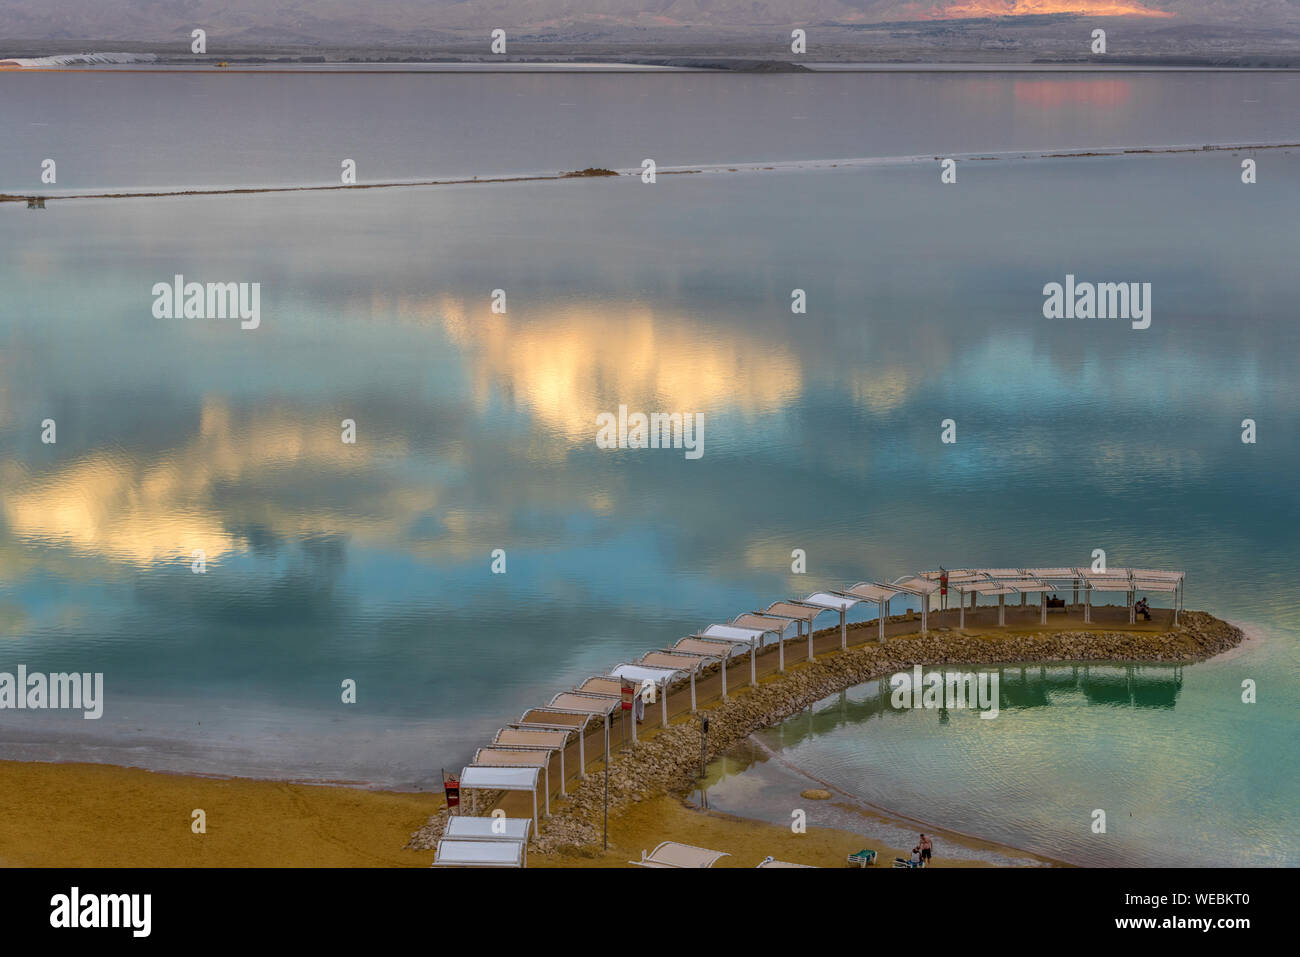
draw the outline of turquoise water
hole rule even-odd
[[[426,787],[507,721],[579,680],[711,622],[820,587],[939,566],[1084,564],[1101,547],[1112,564],[1186,569],[1188,605],[1250,624],[1262,636],[1229,664],[1186,667],[1177,705],[1157,713],[1075,701],[1003,716],[967,740],[973,758],[1024,788],[979,816],[959,796],[972,778],[899,759],[885,772],[868,760],[918,717],[870,722],[861,760],[827,754],[846,782],[906,796],[990,836],[1026,827],[1024,805],[1054,807],[1035,839],[1068,850],[1063,807],[1046,799],[1083,774],[1044,760],[1083,747],[1069,715],[1087,716],[1092,807],[1142,808],[1144,827],[1104,853],[1155,853],[1173,834],[1228,834],[1229,853],[1294,863],[1294,765],[1296,506],[1293,479],[1299,458],[1294,265],[1300,154],[1261,150],[1257,185],[1243,186],[1235,153],[963,163],[957,185],[941,186],[936,164],[699,174],[688,176],[312,194],[53,203],[43,211],[0,205],[0,671],[104,671],[106,715],[0,711],[0,755]],[[767,136],[774,98],[733,84],[741,149],[723,156],[678,130],[684,162],[764,162],[947,149],[1056,148],[1112,130],[1115,146],[1165,142],[1203,127],[1207,140],[1300,139],[1241,99],[1286,100],[1295,79],[1255,73],[1208,87],[1201,76],[1089,81],[1038,76],[1029,95],[1004,77],[900,79],[887,130],[823,122],[820,141]],[[239,148],[209,165],[181,140],[151,152],[145,125],[139,146],[67,184],[309,180],[282,152]],[[1066,277],[1153,283],[1152,325],[1043,319],[1041,288]],[[596,448],[594,416],[620,406],[705,414],[705,455]],[[153,318],[151,287],[180,273],[193,280],[261,282],[261,325]],[[428,163],[427,172],[533,167],[480,130],[469,153]],[[650,129],[709,129],[711,115],[685,90],[639,114]],[[6,97],[29,146],[33,122],[77,130],[62,86],[41,112]],[[532,76],[500,88],[545,116],[562,91]],[[532,137],[554,169],[578,164],[566,123]],[[600,77],[605,104],[638,100],[646,77]],[[386,170],[420,175],[418,142],[396,137]],[[831,76],[868,105],[881,77]],[[1230,705],[1240,673],[1259,680],[1259,705]],[[325,138],[319,104],[303,103],[302,139]],[[629,141],[608,165],[634,165],[655,146]],[[969,136],[935,123],[957,103],[969,117]],[[917,725],[916,746],[944,750],[949,739]],[[808,314],[790,314],[791,289],[807,290]],[[1257,444],[1239,441],[1244,417],[1258,422]],[[791,550],[806,550],[807,575],[791,574]],[[939,442],[945,418],[957,421],[957,445]],[[340,442],[341,420],[357,422],[356,444]],[[343,680],[357,681],[357,704],[340,702]],[[44,419],[57,421],[57,443],[41,443]],[[496,288],[509,294],[505,315],[490,310]],[[491,573],[496,548],[507,554],[506,574]],[[294,143],[292,120],[273,142]]]
[[[889,682],[872,682],[824,700],[805,713],[755,736],[780,759],[781,768],[738,768],[708,789],[711,808],[787,823],[792,806],[805,807],[811,824],[860,828],[863,822],[837,807],[799,800],[798,771],[874,807],[923,821],[901,836],[914,840],[916,827],[943,826],[1086,866],[1296,866],[1300,851],[1291,818],[1297,784],[1294,748],[1286,739],[1292,710],[1289,700],[1261,694],[1257,704],[1242,703],[1242,681],[1295,672],[1295,649],[1253,630],[1247,645],[1209,662],[1180,666],[1028,665],[976,670],[999,674],[1000,706],[996,719],[982,719],[967,709],[930,710],[893,707]],[[1097,810],[1105,812],[1105,832],[1094,831]],[[946,847],[946,855],[972,856]],[[1277,761],[1260,760],[1271,750]]]

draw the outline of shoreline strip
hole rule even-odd
[[[1105,147],[1090,149],[1066,149],[962,153],[943,155],[920,154],[901,156],[814,160],[799,160],[658,167],[657,175],[680,175],[731,172],[790,171],[814,169],[902,166],[948,158],[960,161],[976,161],[1066,159],[1297,149],[1300,142],[1262,144],[1250,143],[1132,147]],[[346,191],[441,186],[461,186],[639,176],[640,168],[615,170],[559,172],[484,177],[386,181],[373,183],[272,186],[207,187],[152,190],[129,190],[77,193],[0,193],[0,203],[15,203],[37,198],[44,201],[162,198],[330,191]]]

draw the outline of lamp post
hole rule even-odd
[[[604,772],[604,810],[603,843],[604,849],[607,853],[608,847],[608,808],[609,786],[609,724],[607,720],[605,729],[606,743],[606,758]]]

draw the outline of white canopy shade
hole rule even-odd
[[[829,592],[816,592],[802,600],[804,604],[815,605],[829,610],[844,611],[869,599],[836,594]]]
[[[438,843],[433,866],[523,867],[524,863],[525,842],[516,840],[474,840],[442,839]]]
[[[461,790],[483,789],[490,790],[531,791],[533,798],[533,811],[534,833],[538,826],[537,792],[541,769],[532,767],[482,766],[473,765],[463,768],[460,779]]]
[[[530,818],[505,818],[462,816],[448,817],[443,834],[444,838],[468,839],[484,839],[500,841],[527,841],[532,823]]]
[[[766,632],[752,628],[746,628],[721,624],[712,624],[701,632],[702,637],[729,639],[745,641],[757,641],[761,646],[763,636]]]
[[[461,789],[535,790],[540,773],[540,768],[492,766],[468,766],[463,769],[460,781]]]
[[[610,674],[639,683],[649,680],[656,684],[662,684],[682,673],[677,669],[651,667],[634,664],[621,664],[610,670]]]

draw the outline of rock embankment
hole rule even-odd
[[[708,758],[715,757],[758,729],[771,726],[844,689],[918,665],[986,665],[1028,662],[1184,662],[1205,659],[1236,646],[1244,637],[1240,629],[1203,612],[1185,612],[1178,628],[1165,633],[1080,631],[1049,634],[972,635],[954,632],[896,638],[883,645],[874,643],[819,658],[814,664],[801,664],[780,677],[766,680],[707,710],[709,719]],[[699,767],[701,736],[699,720],[688,720],[668,727],[618,755],[609,773],[609,806],[611,813],[648,798],[691,788]],[[593,774],[576,785],[567,801],[552,804],[554,815],[543,824],[536,846],[540,852],[595,853],[601,842],[604,776]],[[447,812],[444,808],[413,835],[408,848],[433,849],[445,825]]]

